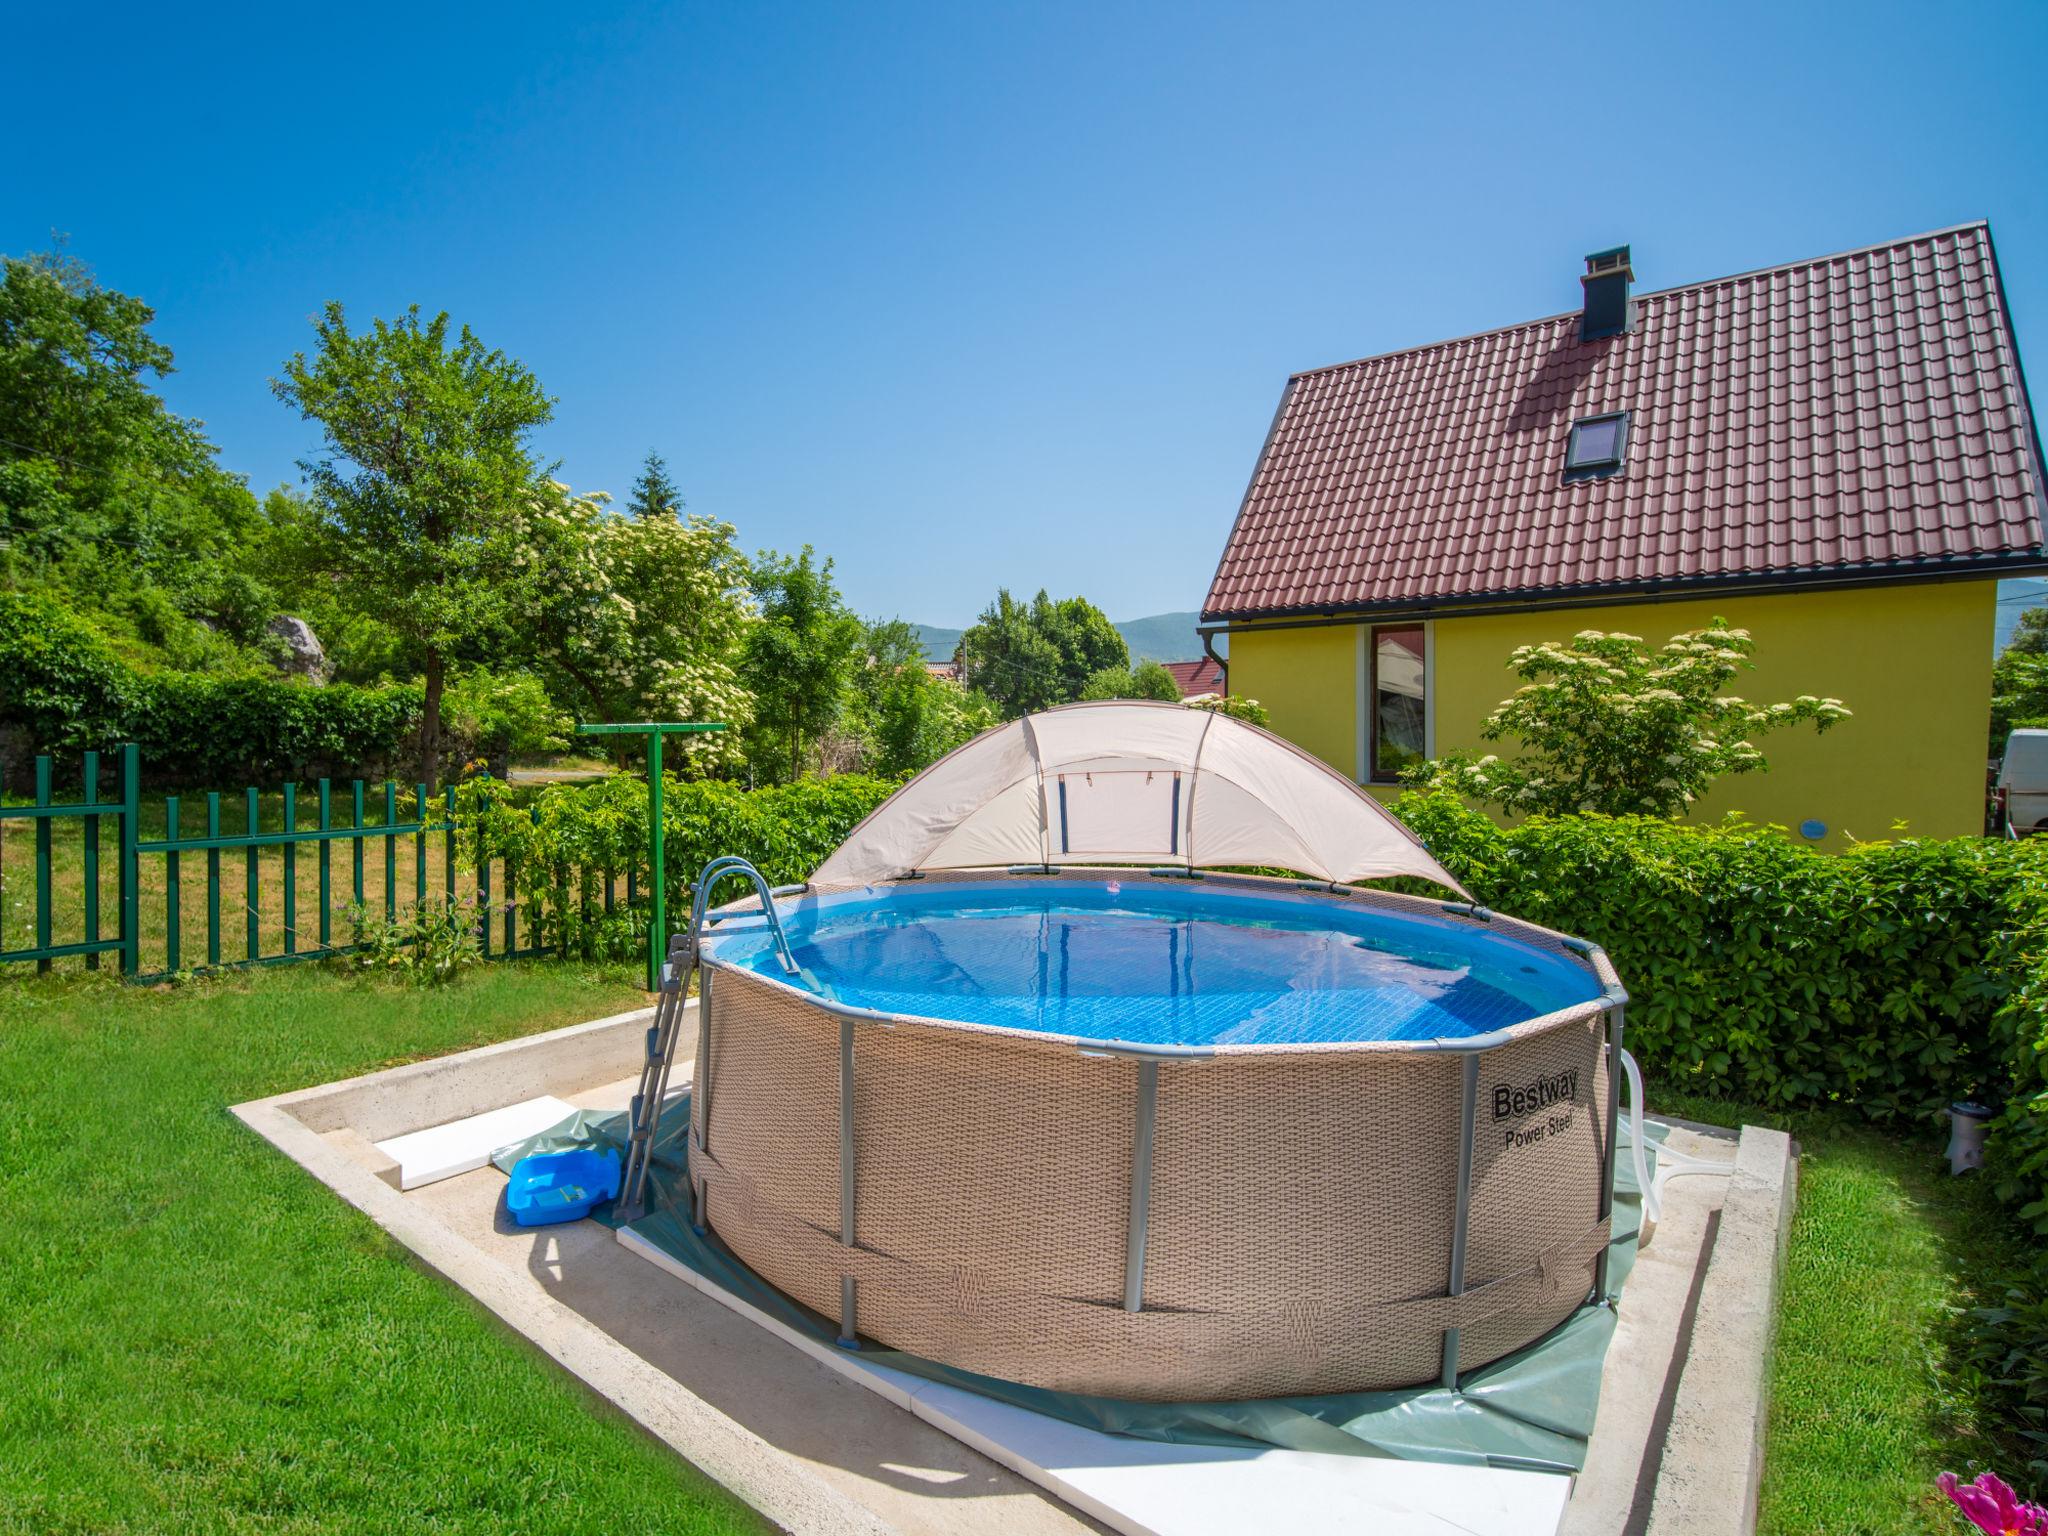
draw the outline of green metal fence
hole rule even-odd
[[[239,828],[223,830],[222,793],[204,794],[202,833],[191,825],[189,796],[162,796],[162,836],[145,836],[139,753],[133,744],[120,749],[117,797],[102,799],[100,753],[84,753],[79,799],[56,799],[51,757],[36,757],[33,805],[0,807],[0,964],[33,962],[44,973],[58,960],[79,956],[90,970],[112,953],[123,975],[146,982],[190,970],[287,964],[360,948],[352,936],[337,943],[337,917],[346,922],[354,908],[397,920],[404,886],[415,908],[427,909],[432,886],[446,903],[473,902],[483,954],[492,959],[558,952],[537,941],[548,904],[580,903],[613,912],[619,883],[613,871],[545,871],[522,899],[518,862],[496,857],[458,859],[457,791],[451,784],[433,805],[426,785],[317,782],[310,807],[292,783],[268,798],[252,786],[240,792]],[[33,828],[31,944],[7,947],[21,907],[17,825]],[[224,959],[224,884],[239,901],[225,916],[242,927],[241,953]],[[117,911],[112,934],[103,933],[102,900],[110,839]],[[187,934],[186,892],[204,891],[203,933]],[[68,836],[60,859],[55,832],[69,821],[78,823],[75,882]],[[223,855],[240,864],[239,891],[223,878]],[[300,850],[310,849],[315,868],[310,892],[305,889]],[[62,920],[77,936],[58,933],[60,895],[71,898]],[[635,872],[626,870],[628,906],[638,897]],[[265,906],[272,879],[279,902]],[[401,879],[401,851],[411,867]],[[348,862],[338,870],[337,844]],[[264,853],[278,854],[266,871]]]

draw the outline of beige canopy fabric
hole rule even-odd
[[[1176,704],[1128,701],[1078,704],[1032,715],[984,733],[926,769],[876,809],[814,873],[815,885],[867,885],[929,870],[1080,863],[1126,863],[1193,868],[1232,866],[1282,867],[1338,883],[1406,875],[1465,892],[1409,831],[1348,779],[1276,735],[1229,717]]]

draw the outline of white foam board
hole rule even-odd
[[[484,1167],[494,1151],[543,1131],[574,1114],[574,1106],[551,1096],[541,1096],[491,1111],[377,1142],[375,1147],[400,1165],[402,1190],[408,1190]]]
[[[618,1242],[839,1372],[997,1461],[1126,1536],[1241,1536],[1248,1531],[1283,1531],[1299,1536],[1552,1536],[1559,1531],[1572,1479],[1548,1473],[1288,1451],[1173,1445],[1109,1435],[880,1365],[792,1329],[683,1265],[632,1231],[621,1228]]]

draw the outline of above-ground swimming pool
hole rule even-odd
[[[942,876],[779,901],[792,972],[766,923],[741,911],[707,932],[692,1124],[692,1174],[700,1221],[764,1278],[854,1334],[1007,1381],[1121,1397],[1187,1400],[1362,1390],[1451,1378],[1532,1342],[1587,1300],[1607,1237],[1609,1120],[1604,1023],[1620,992],[1603,956],[1559,934],[1441,902],[1251,878],[1070,870],[1058,875]]]

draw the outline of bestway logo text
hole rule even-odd
[[[1578,1070],[1568,1069],[1536,1080],[1524,1086],[1496,1085],[1493,1091],[1492,1119],[1497,1120],[1524,1115],[1561,1102],[1575,1100]]]

